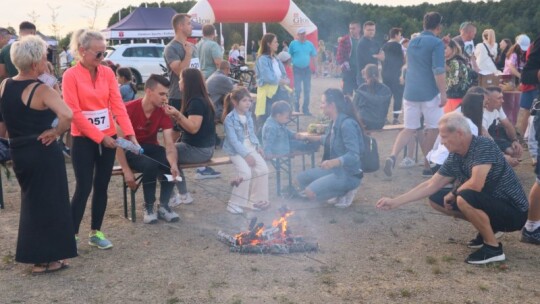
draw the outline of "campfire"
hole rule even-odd
[[[252,218],[250,222],[248,231],[239,233],[233,236],[221,231],[218,232],[218,240],[230,246],[231,252],[248,253],[259,253],[282,254],[298,252],[313,252],[318,251],[318,243],[306,242],[302,237],[293,235],[288,225],[287,219],[294,213],[285,206],[278,209],[280,216],[279,220],[274,220],[271,227],[266,227],[262,222],[258,223],[256,217]]]

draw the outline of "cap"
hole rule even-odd
[[[519,44],[519,45],[522,50],[523,51],[527,51],[530,45],[530,39],[527,35],[523,34],[522,34],[516,37],[516,43]]]
[[[277,57],[281,62],[285,62],[289,60],[290,58],[291,60],[291,55],[287,52],[285,51],[280,52],[277,56]]]
[[[306,29],[304,27],[300,27],[297,31],[297,34],[304,34],[306,33]]]

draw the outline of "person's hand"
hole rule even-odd
[[[516,140],[514,141],[513,141],[511,146],[514,152],[512,156],[517,158],[521,157],[521,156],[523,152],[523,148],[520,143]]]
[[[340,161],[337,159],[334,159],[330,160],[326,160],[321,163],[320,167],[323,169],[327,170],[331,169],[340,165]]]
[[[405,83],[405,78],[402,76],[400,76],[399,80],[401,85],[404,85]]]
[[[518,159],[506,154],[505,153],[504,157],[508,163],[511,167],[515,167],[519,165],[519,161]]]
[[[244,158],[249,167],[255,167],[256,163],[255,158],[251,155],[249,154]]]
[[[128,138],[127,139],[131,141],[134,144],[138,146],[140,146],[140,145],[137,140],[136,137],[137,136],[131,135],[126,137]]]
[[[452,210],[453,207],[452,204],[455,203],[456,199],[456,196],[451,192],[444,196],[443,201],[444,208],[448,210]]]
[[[179,172],[178,166],[175,164],[170,166],[170,171],[174,181],[175,179],[176,181],[176,178],[180,175]]]
[[[440,102],[439,107],[441,107],[441,108],[445,106],[447,102],[447,96],[445,92],[444,94],[440,94]]]
[[[389,210],[393,209],[397,207],[393,199],[386,197],[382,197],[376,204],[376,208],[382,210]]]
[[[177,109],[170,105],[164,105],[163,110],[164,108],[165,113],[172,118],[176,119],[179,113],[180,113]]]
[[[190,54],[192,54],[193,46],[194,45],[189,42],[184,42],[183,47],[184,47],[185,53]]]
[[[136,190],[137,186],[137,184],[135,180],[135,177],[133,173],[130,169],[125,169],[127,170],[123,170],[123,173],[126,184],[131,190]]]
[[[37,139],[41,141],[41,143],[45,145],[46,146],[48,146],[56,140],[58,136],[55,129],[48,129],[39,135]]]
[[[104,147],[113,149],[117,147],[116,140],[109,136],[105,136],[101,142],[101,143]]]

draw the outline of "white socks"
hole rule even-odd
[[[525,229],[530,232],[532,232],[538,228],[540,227],[540,221],[533,221],[527,220],[527,222],[525,224]]]

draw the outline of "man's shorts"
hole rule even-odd
[[[424,118],[424,122],[426,129],[437,129],[439,120],[443,115],[443,108],[439,106],[440,104],[440,97],[438,94],[435,98],[429,101],[420,102],[416,101],[410,101],[403,98],[404,122],[404,129],[410,129],[415,130],[421,127],[420,118],[423,114]]]
[[[470,205],[474,208],[481,210],[486,213],[490,220],[490,223],[493,231],[499,231],[510,232],[520,230],[525,224],[527,217],[527,211],[521,211],[513,203],[497,198],[495,198],[485,193],[467,189],[458,192],[458,196],[460,196]],[[444,207],[444,196],[452,189],[443,189],[429,197],[431,201],[443,207]],[[456,203],[452,210],[459,210]]]

